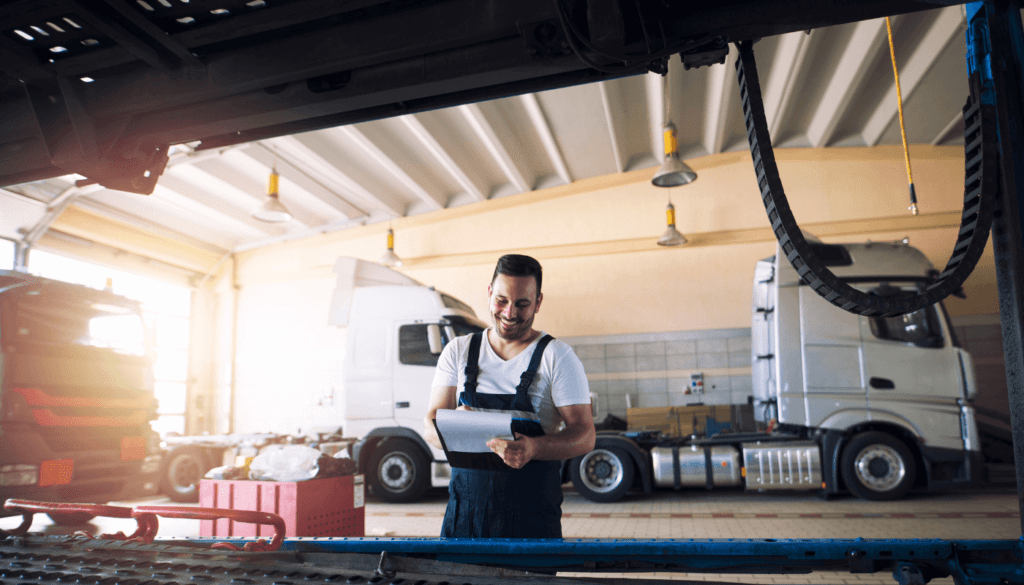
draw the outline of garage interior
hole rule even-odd
[[[63,258],[89,263],[94,283],[117,271],[168,284],[168,354],[178,361],[160,397],[161,430],[186,435],[238,433],[312,433],[337,426],[344,331],[327,323],[339,256],[378,262],[392,240],[401,273],[463,301],[489,323],[486,289],[497,257],[511,252],[532,255],[544,265],[544,305],[536,326],[573,346],[586,368],[597,421],[633,408],[689,405],[690,375],[703,373],[706,404],[743,404],[751,393],[751,333],[753,264],[776,253],[776,239],[762,209],[734,70],[737,48],[720,42],[704,67],[674,56],[664,61],[665,74],[609,62],[600,70],[587,66],[556,33],[563,2],[331,2],[320,0],[198,3],[181,0],[17,1],[0,9],[0,220],[1,268],[57,275]],[[858,11],[832,4],[780,25],[752,24],[768,8],[740,5],[710,9],[703,18],[740,39],[753,29],[767,117],[786,194],[803,230],[826,243],[908,241],[941,268],[956,243],[963,204],[966,13],[965,5],[903,1],[866,3]],[[991,424],[1010,428],[996,263],[990,242],[959,297],[944,302],[961,344],[975,358],[978,415]],[[933,538],[1018,538],[1020,517],[1010,490],[915,501],[904,529]],[[650,182],[664,159],[663,130],[669,122],[677,129],[678,155],[698,175],[691,184],[662,188]],[[419,512],[375,504],[367,519],[368,536],[428,536],[388,526],[392,514],[403,524]],[[601,7],[637,17],[632,2],[590,2],[589,25],[614,42],[645,42],[624,36],[624,25],[595,17]],[[580,507],[577,518],[603,514],[691,515],[705,511],[672,509],[674,496],[662,494],[643,509]],[[717,495],[725,522],[749,526],[768,506]],[[253,216],[268,200],[268,180],[275,183],[289,219],[271,224]],[[670,204],[686,244],[659,247]],[[900,121],[904,123],[919,213],[911,214]],[[662,7],[655,11],[686,38],[686,10]],[[899,109],[885,16],[889,14],[903,111]],[[799,514],[806,501],[780,499],[776,515]],[[899,508],[876,513],[903,538]],[[687,535],[667,528],[662,538],[706,538],[712,521]],[[963,536],[940,519],[950,512],[987,515],[962,517]],[[798,538],[807,533],[797,523],[772,537]],[[64,107],[47,108],[46,94],[63,96]],[[445,500],[432,491],[427,518]],[[730,10],[751,12],[729,26]],[[593,525],[580,525],[578,537],[595,534]],[[750,537],[740,528],[721,537]],[[863,506],[844,514],[876,514]]]

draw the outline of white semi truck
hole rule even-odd
[[[869,500],[899,499],[915,486],[932,489],[970,484],[983,470],[976,422],[971,402],[976,392],[971,356],[960,347],[941,303],[897,318],[869,318],[839,310],[804,284],[782,253],[756,263],[752,313],[752,354],[753,408],[761,432],[722,433],[710,437],[666,438],[655,432],[599,432],[595,450],[568,463],[576,490],[592,501],[615,502],[629,490],[648,492],[657,488],[744,488],[748,490],[820,490],[824,496],[846,490]],[[921,252],[903,243],[813,244],[817,254],[835,274],[856,287],[888,296],[933,280],[934,268]]]
[[[198,482],[211,467],[234,464],[236,454],[254,455],[268,445],[290,442],[316,443],[330,451],[343,443],[354,443],[350,450],[377,496],[386,501],[408,501],[418,498],[430,486],[446,486],[450,474],[443,451],[430,447],[421,435],[435,367],[443,346],[452,338],[484,329],[469,305],[384,266],[352,258],[339,258],[334,267],[336,278],[327,319],[307,326],[314,330],[304,331],[297,343],[306,345],[291,353],[326,352],[319,344],[329,340],[334,353],[323,360],[332,391],[312,406],[307,396],[295,396],[293,400],[275,400],[273,415],[267,418],[268,432],[207,436],[176,437],[165,439],[166,451],[161,476],[161,491],[176,501],[198,501]],[[252,302],[270,307],[296,302],[290,289],[253,292]],[[249,351],[264,357],[282,351],[280,341],[264,337],[244,340]],[[262,381],[259,373],[247,376],[250,394]],[[261,366],[250,360],[245,367],[250,371]],[[303,433],[290,433],[301,426]]]

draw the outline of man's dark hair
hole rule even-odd
[[[518,277],[531,276],[535,278],[537,285],[537,292],[539,295],[541,291],[542,275],[542,268],[539,262],[535,259],[526,255],[512,254],[508,254],[499,258],[492,279],[492,285],[499,274]]]

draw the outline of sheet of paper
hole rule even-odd
[[[472,411],[443,409],[437,411],[435,419],[447,450],[451,452],[478,453],[487,453],[492,452],[486,443],[494,438],[514,440],[511,430],[512,417],[511,413],[489,413]]]

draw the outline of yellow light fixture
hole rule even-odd
[[[675,212],[674,207],[670,201],[667,207],[667,222],[668,226],[666,231],[656,243],[661,246],[676,246],[686,244],[688,240],[675,228]]]
[[[665,126],[663,132],[665,147],[665,153],[664,162],[652,178],[652,184],[658,187],[674,187],[688,184],[696,180],[697,176],[695,171],[679,158],[675,126],[669,121]]]
[[[394,252],[394,235],[393,230],[389,227],[387,238],[387,249],[378,262],[383,265],[392,268],[398,268],[403,266],[403,262]]]
[[[652,185],[659,187],[672,187],[685,185],[696,180],[697,176],[696,172],[679,158],[676,129],[671,120],[670,111],[669,88],[668,73],[663,78],[664,123],[663,130],[664,154],[664,162],[652,178]]]
[[[254,210],[252,214],[254,218],[264,222],[275,223],[281,223],[290,221],[292,216],[285,206],[280,202],[278,189],[279,185],[279,176],[275,167],[271,172],[268,183],[268,198],[261,206]]]

